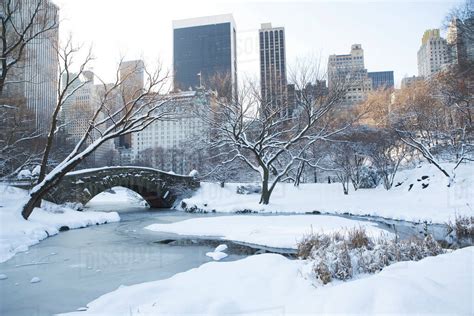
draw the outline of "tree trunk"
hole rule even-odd
[[[269,203],[271,192],[268,187],[269,177],[269,170],[264,168],[263,175],[262,183],[262,187],[261,198],[259,203],[261,204],[268,205]]]
[[[33,211],[35,207],[39,207],[42,200],[51,189],[58,184],[61,180],[68,172],[72,170],[92,152],[79,158],[67,165],[51,177],[38,184],[32,189],[33,193],[30,193],[30,197],[27,203],[23,206],[22,215],[25,220],[27,220]]]

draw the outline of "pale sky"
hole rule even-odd
[[[60,7],[61,24],[60,29],[61,39],[71,33],[75,42],[86,46],[92,45],[95,58],[93,69],[98,75],[107,80],[112,78],[119,58],[132,59],[144,58],[147,63],[153,64],[159,59],[167,69],[172,69],[172,20],[179,19],[229,13],[233,13],[237,29],[238,69],[239,80],[245,77],[258,78],[259,63],[258,56],[258,31],[261,23],[271,22],[273,26],[285,26],[287,44],[287,60],[290,65],[300,58],[321,57],[325,68],[328,54],[348,54],[352,43],[361,43],[365,54],[365,65],[368,71],[378,71],[393,70],[397,86],[404,75],[417,75],[417,53],[424,30],[432,28],[441,28],[444,17],[452,7],[462,2],[461,0],[415,1],[398,0],[360,1],[356,0],[296,1],[249,1],[173,0],[54,0]]]

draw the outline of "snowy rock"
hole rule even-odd
[[[8,278],[7,275],[4,274],[0,274],[0,280],[4,280]]]
[[[22,170],[18,173],[17,178],[21,180],[22,179],[27,179],[31,178],[32,175],[31,172],[27,169],[23,170]]]
[[[39,165],[37,165],[32,171],[32,173],[31,171],[32,176],[37,176],[39,175],[41,170],[41,166]]]
[[[78,310],[76,311],[87,311],[87,307],[80,307],[76,309]]]
[[[190,177],[195,177],[193,178],[198,177],[199,174],[197,170],[192,170],[189,174]]]
[[[30,281],[30,283],[37,283],[41,282],[41,279],[38,277],[33,277]]]
[[[216,252],[210,252],[206,253],[206,257],[207,256],[213,259],[213,260],[218,261],[228,256],[227,254],[223,252],[219,252],[215,251]]]
[[[218,245],[215,249],[214,252],[222,252],[228,249],[227,245],[225,244],[220,244],[222,245]]]

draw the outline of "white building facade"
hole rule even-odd
[[[361,44],[352,44],[350,54],[336,55],[330,55],[328,62],[328,86],[329,90],[335,89],[339,86],[343,85],[346,91],[344,103],[349,104],[357,103],[363,101],[372,88],[372,82],[368,75],[367,71],[364,64],[364,53]]]
[[[422,38],[422,44],[419,50],[417,55],[418,67],[418,75],[426,78],[430,77],[437,72],[442,69],[442,67],[449,63],[450,59],[447,43],[445,39],[441,37],[439,29],[433,29],[425,31],[425,32]]]
[[[192,151],[191,147],[197,148],[201,144],[207,142],[210,138],[209,116],[204,118],[205,113],[212,101],[212,94],[201,91],[188,91],[173,93],[168,96],[171,99],[164,110],[172,114],[167,119],[156,121],[142,131],[132,134],[132,155],[135,163],[144,162],[149,166],[179,173],[184,173],[189,172],[190,161],[194,158],[187,155]]]

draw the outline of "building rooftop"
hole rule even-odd
[[[202,17],[198,17],[186,19],[177,20],[173,20],[173,29],[185,28],[198,26],[209,25],[219,24],[226,23],[231,23],[232,26],[235,27],[235,22],[232,14],[224,14],[220,15],[208,16]]]

